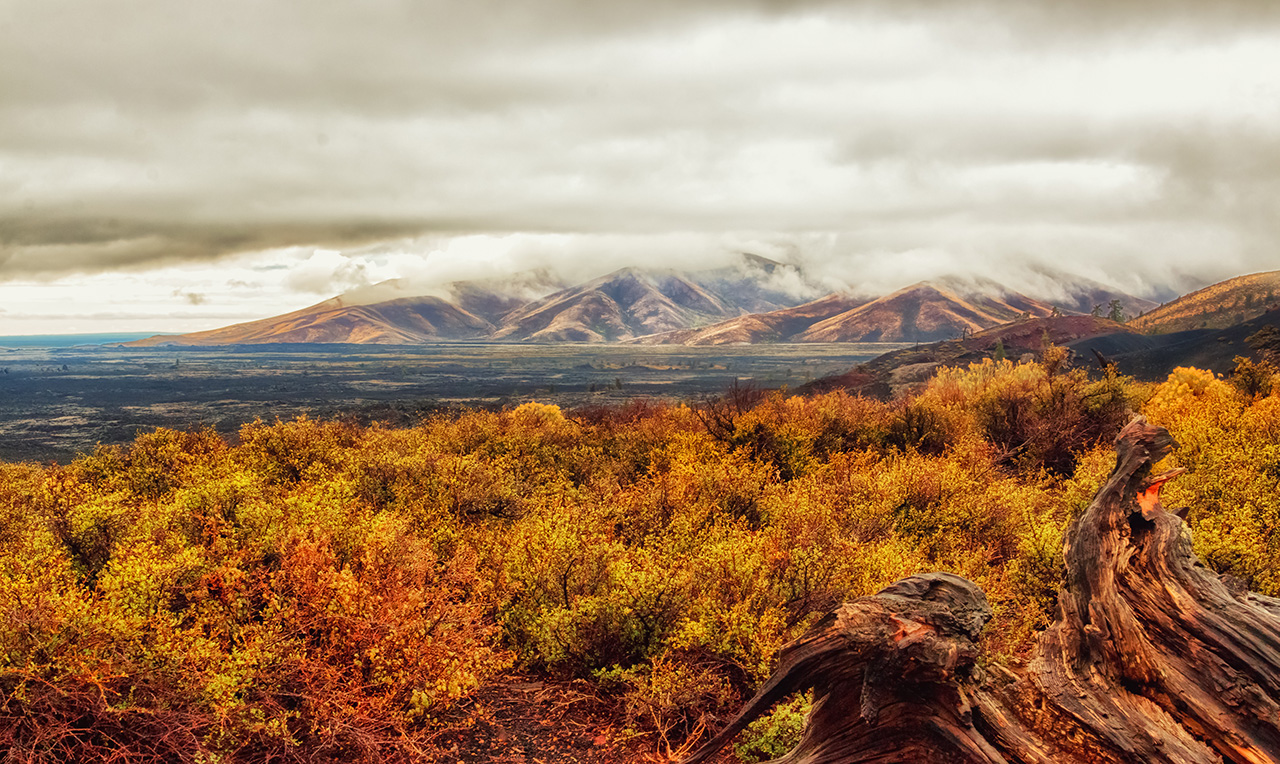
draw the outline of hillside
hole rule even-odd
[[[510,341],[528,340],[546,342],[607,342],[689,326],[701,317],[729,315],[730,308],[713,295],[687,279],[676,275],[657,277],[628,268],[554,294],[513,311],[494,334],[492,339]]]
[[[300,343],[413,344],[455,340],[598,343],[627,342],[655,345],[736,345],[762,343],[929,342],[965,336],[1017,319],[1050,316],[1056,308],[1089,310],[1117,299],[1129,311],[1152,303],[1090,282],[1055,282],[1058,302],[1030,297],[988,280],[946,278],[918,283],[874,299],[837,293],[804,303],[813,286],[796,267],[743,253],[735,264],[721,268],[686,271],[626,268],[568,288],[543,271],[485,280],[452,283],[429,295],[417,294],[409,282],[394,280],[361,288],[284,315],[196,333],[158,336],[128,344],[141,346]]]
[[[839,294],[831,294],[816,300],[789,308],[737,317],[698,329],[686,329],[640,337],[633,341],[638,344],[658,345],[673,344],[696,346],[707,346],[791,341],[793,337],[819,321],[852,309],[867,302],[867,300]]]
[[[384,301],[368,305],[343,306],[341,298],[334,298],[323,303],[284,315],[211,330],[180,335],[163,335],[127,343],[133,346],[179,345],[199,346],[233,344],[308,343],[413,344],[442,340],[472,339],[487,336],[494,328],[493,324],[441,298],[425,296]]]
[[[802,301],[803,279],[796,268],[746,253],[728,267],[683,272],[627,268],[569,288],[542,270],[500,278],[455,282],[425,295],[404,280],[392,280],[364,287],[287,314],[210,330],[180,335],[160,335],[128,344],[137,346],[296,343],[415,344],[447,340],[481,339],[508,342],[605,342],[708,324],[733,316],[776,310]]]
[[[974,283],[941,280],[936,282],[920,282],[873,301],[835,293],[795,307],[759,314],[736,317],[703,328],[662,333],[634,340],[639,344],[723,345],[768,342],[870,342],[935,341],[962,336],[1028,316],[1041,317],[1051,315],[1053,308],[1049,304],[1005,289],[992,282]]]
[[[998,346],[1002,347],[1005,357],[1016,360],[1029,354],[1039,355],[1046,337],[1055,345],[1069,346],[1080,356],[1090,353],[1086,343],[1117,336],[1134,336],[1141,342],[1147,340],[1124,324],[1090,316],[1059,316],[1022,320],[1000,325],[962,339],[953,339],[890,352],[841,374],[815,380],[800,388],[800,392],[815,393],[841,389],[879,397],[889,397],[926,381],[942,366],[962,366],[996,356]]]
[[[1280,271],[1270,271],[1241,276],[1217,283],[1178,298],[1130,321],[1131,327],[1152,333],[1166,333],[1200,329],[1220,329],[1258,317],[1267,310],[1280,305]]]
[[[562,290],[509,313],[491,339],[502,341],[567,342],[612,342],[708,324],[720,319],[793,305],[798,299],[769,286],[781,265],[755,256],[744,256],[744,268],[725,268],[701,272],[647,271],[635,268],[625,268],[580,285]]]
[[[1111,347],[1108,358],[1116,363],[1122,372],[1142,379],[1157,380],[1162,379],[1178,367],[1197,367],[1225,375],[1235,368],[1235,357],[1256,357],[1256,348],[1248,342],[1249,338],[1269,327],[1280,332],[1280,308],[1275,308],[1244,322],[1220,329],[1200,329],[1149,336],[1140,336],[1142,345]],[[1100,352],[1108,353],[1100,346]]]
[[[979,331],[1026,316],[1041,317],[1051,315],[1052,306],[1017,293],[964,295],[943,283],[921,282],[813,324],[795,337],[796,341],[813,342],[937,341]]]
[[[439,291],[445,296],[419,293],[407,280],[394,279],[359,287],[316,304],[286,314],[204,331],[178,335],[159,335],[125,344],[140,347],[171,345],[204,346],[235,344],[272,344],[276,343],[419,344],[444,340],[481,339],[492,333],[507,313],[527,303],[530,298],[563,286],[543,271],[532,271],[507,277],[449,283]]]

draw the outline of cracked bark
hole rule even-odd
[[[991,614],[980,588],[957,575],[934,573],[909,577],[872,596],[842,605],[779,653],[776,672],[736,718],[684,763],[705,762],[743,728],[788,694],[812,688],[816,699],[800,744],[777,764],[848,764],[900,762],[975,764],[1131,764],[1135,762],[1199,764],[1280,762],[1280,600],[1245,591],[1238,581],[1210,572],[1192,553],[1190,535],[1179,513],[1166,511],[1159,501],[1159,486],[1177,472],[1151,477],[1151,467],[1175,446],[1168,432],[1138,417],[1116,439],[1117,465],[1086,511],[1071,525],[1065,544],[1066,581],[1058,596],[1059,617],[1039,638],[1025,667],[977,667],[979,633]]]

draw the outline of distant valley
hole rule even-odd
[[[629,269],[569,287],[541,273],[523,274],[499,281],[456,283],[439,295],[411,296],[403,284],[389,282],[355,290],[290,314],[209,331],[102,347],[2,348],[8,373],[0,376],[5,402],[0,418],[8,457],[65,458],[98,442],[126,442],[140,426],[208,424],[228,433],[259,416],[363,414],[406,418],[443,406],[498,406],[527,400],[550,401],[572,408],[644,398],[686,400],[716,394],[738,381],[805,392],[839,389],[880,398],[901,394],[927,381],[940,366],[960,366],[998,356],[1015,360],[1038,357],[1046,341],[1074,350],[1073,365],[1097,369],[1101,361],[1139,379],[1159,380],[1177,365],[1192,365],[1227,374],[1238,356],[1279,355],[1280,307],[1271,286],[1280,273],[1255,274],[1215,284],[1160,306],[1088,283],[1064,299],[1037,299],[989,284],[940,280],[917,284],[874,299],[834,293],[805,301],[795,269],[755,259],[738,268],[687,274]],[[1189,320],[1201,328],[1157,334],[1157,330]],[[1224,316],[1245,319],[1220,328],[1202,325]],[[1113,309],[1127,322],[1096,315]]]

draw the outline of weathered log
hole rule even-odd
[[[1212,573],[1193,555],[1189,532],[1179,513],[1167,512],[1159,502],[1159,487],[1181,470],[1151,477],[1151,467],[1175,446],[1168,432],[1137,417],[1116,438],[1117,467],[1084,513],[1069,527],[1064,548],[1066,574],[1055,622],[1039,636],[1030,661],[1024,666],[977,668],[979,632],[991,614],[978,586],[946,572],[909,577],[874,595],[843,605],[781,651],[774,675],[731,723],[685,762],[703,762],[779,699],[799,690],[813,689],[815,701],[799,746],[777,764],[852,764],[864,762],[1084,764],[1150,762],[1188,764],[1280,762],[1280,601],[1245,591],[1238,581]]]

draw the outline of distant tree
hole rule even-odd
[[[1091,313],[1091,316],[1097,318],[1101,318],[1103,314],[1103,307],[1100,303],[1093,306]]]
[[[1119,299],[1113,299],[1108,303],[1109,311],[1107,317],[1111,320],[1122,324],[1125,320],[1125,316]]]
[[[1004,345],[1002,339],[998,339],[993,351],[993,358],[997,361],[1002,361],[1006,359],[1006,350]]]

